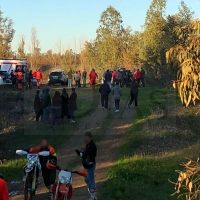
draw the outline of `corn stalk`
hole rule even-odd
[[[179,37],[179,43],[173,47],[169,49],[166,53],[166,60],[170,67],[173,67],[177,69],[177,85],[180,98],[182,103],[187,107],[188,107],[191,102],[195,105],[196,101],[196,100],[200,100],[200,93],[199,89],[200,77],[200,21],[196,19],[190,26],[184,27],[180,27],[175,29],[176,32]]]

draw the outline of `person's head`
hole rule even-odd
[[[107,69],[107,73],[109,73],[109,69]]]
[[[116,85],[119,85],[119,81],[116,81]]]
[[[37,90],[36,93],[38,96],[40,94],[40,90]]]
[[[72,92],[75,92],[75,88],[72,88]]]
[[[86,69],[83,70],[86,71]]]
[[[41,143],[41,147],[47,147],[48,145],[48,139],[44,137],[43,139],[42,137]]]
[[[85,144],[87,144],[91,142],[92,140],[92,136],[91,132],[85,132],[84,135],[84,140]]]
[[[136,70],[139,71],[139,69]]]
[[[63,88],[62,90],[62,94],[65,95],[67,94],[67,92],[66,88]]]

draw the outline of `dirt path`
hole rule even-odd
[[[98,129],[104,127],[105,132],[105,136],[101,141],[97,143],[98,150],[97,165],[96,176],[96,180],[98,188],[101,188],[101,184],[106,180],[106,175],[110,167],[113,165],[116,158],[118,147],[119,149],[123,137],[129,127],[133,117],[134,109],[126,109],[127,101],[121,101],[121,113],[113,114],[114,110],[113,105],[113,100],[110,100],[109,104],[113,107],[107,111],[102,110],[99,101],[99,95],[94,95],[93,98],[94,106],[96,103],[96,108],[93,113],[89,116],[83,118],[80,123],[74,126],[74,131],[73,135],[65,145],[58,151],[59,163],[60,166],[65,168],[69,164],[73,162],[76,157],[76,155],[74,151],[76,148],[81,149],[83,146],[82,135],[86,130],[90,130],[93,134],[98,133]],[[74,176],[73,181],[73,185],[75,189],[73,198],[71,199],[78,200],[87,199],[88,197],[86,186],[82,178]],[[34,199],[41,200],[45,199],[47,191],[43,185],[41,185],[38,191],[38,195]],[[21,196],[16,196],[11,198],[11,200],[20,200],[24,198]],[[108,118],[113,115],[112,121],[108,124]],[[81,166],[76,168],[82,168]]]

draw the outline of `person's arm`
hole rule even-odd
[[[48,147],[50,154],[56,156],[55,154],[56,154],[55,150],[52,146],[48,146]]]
[[[0,186],[1,187],[0,190],[0,199],[3,200],[9,200],[8,187],[5,181],[3,180],[1,185]]]
[[[38,153],[39,152],[41,147],[39,146],[34,146],[36,147],[32,147],[24,151],[27,151],[29,153]]]

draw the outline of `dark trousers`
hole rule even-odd
[[[115,106],[116,110],[119,110],[119,107],[120,99],[115,99]]]
[[[137,78],[137,82],[139,86],[140,84],[141,79],[139,78]]]
[[[40,116],[42,120],[43,110],[43,108],[41,108],[40,111],[39,110],[36,114],[36,123],[37,121],[38,123]]]
[[[138,92],[134,93],[131,92],[131,98],[129,104],[130,106],[135,99],[135,106],[138,106],[137,102],[138,104],[137,100],[138,96]]]
[[[101,95],[101,101],[102,107],[106,108],[107,110],[108,106],[108,95]]]
[[[145,87],[144,77],[141,77],[141,82],[143,87]]]

